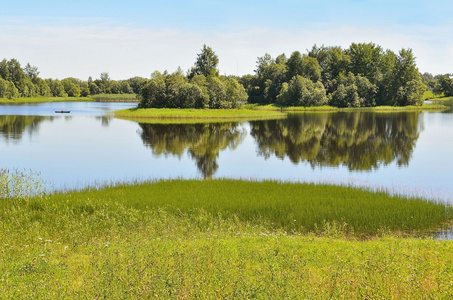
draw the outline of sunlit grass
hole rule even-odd
[[[429,90],[424,92],[423,99],[424,99],[432,101],[448,101],[453,100],[453,97],[445,97],[443,93],[439,94],[434,94],[433,91],[429,91]]]
[[[32,198],[12,197],[0,199],[0,298],[75,299],[197,298],[204,299],[233,298],[298,299],[302,296],[308,298],[376,298],[380,299],[403,298],[442,298],[453,293],[451,282],[453,274],[453,241],[438,242],[431,239],[402,238],[397,236],[435,227],[452,217],[451,207],[421,199],[411,199],[347,187],[324,185],[284,183],[271,181],[255,182],[236,180],[171,180],[93,188]]]
[[[395,111],[399,112],[404,111],[410,111],[445,110],[450,108],[442,104],[431,103],[433,104],[424,104],[420,106],[380,106],[372,107],[350,108],[341,108],[329,106],[298,107],[282,107],[275,104],[262,105],[252,104],[246,104],[245,108],[263,111],[271,111],[294,112],[312,112],[343,111],[376,111],[374,112],[384,111],[388,112]]]
[[[0,199],[10,199],[14,198],[23,199],[27,199],[35,197],[41,197],[45,195],[45,185],[39,174],[32,171],[25,171],[17,170],[11,171],[7,169],[0,169]]]
[[[287,117],[285,113],[269,111],[262,111],[246,109],[136,109],[128,109],[115,111],[115,117],[124,119],[139,120],[140,122],[148,120],[152,122],[150,119],[172,119],[193,121],[198,119],[206,121],[220,120],[224,121],[233,120],[249,120],[266,119]]]

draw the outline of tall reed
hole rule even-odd
[[[40,173],[34,172],[31,170],[29,171],[16,169],[11,172],[10,170],[6,169],[0,169],[0,198],[16,198],[27,199],[33,197],[42,197],[45,193],[45,185],[41,177]]]

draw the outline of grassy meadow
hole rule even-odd
[[[434,94],[433,91],[429,91],[429,90],[424,92],[423,99],[427,100],[436,101],[449,101],[453,100],[453,97],[445,97],[443,93],[439,94]]]
[[[293,299],[300,298],[442,298],[453,293],[452,242],[415,237],[452,220],[452,207],[422,199],[412,199],[348,187],[268,181],[256,182],[237,180],[170,180],[63,192],[37,197],[41,186],[25,175],[17,179],[30,188],[29,193],[19,194],[21,184],[8,184],[8,174],[4,172],[0,202],[0,298],[80,298],[84,299],[163,298],[241,298]]]

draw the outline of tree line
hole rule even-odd
[[[288,59],[284,53],[274,58],[267,54],[258,58],[255,73],[242,76],[220,76],[217,67],[219,60],[212,48],[204,45],[197,57],[194,65],[185,75],[180,68],[173,73],[155,71],[149,79],[138,77],[117,81],[110,79],[107,72],[101,73],[100,78],[94,80],[90,77],[85,81],[70,77],[62,80],[54,79],[40,79],[38,69],[28,63],[23,69],[16,59],[4,60],[0,63],[0,98],[33,97],[37,96],[70,97],[86,96],[106,93],[119,94],[136,93],[140,100],[139,107],[174,108],[234,108],[245,102],[263,104],[277,104],[283,106],[312,106],[329,105],[337,107],[368,107],[386,105],[395,106],[422,105],[424,91],[428,89],[445,96],[453,96],[453,78],[450,74],[433,76],[429,73],[420,74],[416,66],[414,54],[411,49],[402,49],[397,53],[372,43],[353,43],[346,49],[336,46],[314,46],[304,54],[295,50]]]
[[[86,97],[91,95],[104,94],[126,94],[139,93],[146,80],[145,78],[137,77],[119,81],[111,80],[107,72],[101,73],[100,78],[93,80],[90,76],[86,82],[77,78],[69,77],[61,80],[55,79],[44,79],[40,78],[38,68],[29,64],[22,68],[19,62],[15,59],[8,60],[4,59],[0,63],[0,98],[6,98],[11,99],[21,97]]]
[[[352,43],[349,48],[343,49],[337,46],[314,46],[304,54],[294,51],[288,59],[284,53],[274,59],[268,54],[258,58],[255,74],[243,76],[240,80],[246,88],[250,102],[263,104],[274,103],[286,106],[308,106],[331,105],[337,107],[356,107],[386,105],[396,106],[419,105],[423,102],[423,94],[426,89],[415,63],[415,58],[411,49],[401,49],[398,54],[390,50],[385,50],[380,46],[373,43]]]
[[[151,79],[145,84],[139,95],[141,100],[139,106],[142,108],[212,108],[216,109],[223,108],[237,108],[241,103],[246,101],[248,97],[244,87],[234,78],[219,75],[217,68],[219,60],[212,48],[204,45],[200,54],[198,54],[196,61],[193,67],[185,76],[180,68],[175,72],[171,74],[167,73],[154,72]]]
[[[426,72],[421,75],[422,81],[434,94],[435,95],[442,95],[446,97],[450,97],[453,96],[453,74],[446,74],[433,76],[431,73]]]

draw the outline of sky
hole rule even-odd
[[[294,50],[305,54],[314,45],[349,47],[351,43],[374,43],[396,52],[403,48],[412,48],[419,71],[435,74],[453,73],[453,0],[420,1],[416,0],[319,0],[315,1],[295,0],[227,0],[144,0],[110,1],[22,0],[12,1],[0,0],[0,60],[16,58],[24,67],[27,63],[37,67],[41,77],[59,79],[75,77],[86,81],[90,75],[94,79],[99,78],[101,72],[108,72],[111,79],[118,80],[139,76],[147,78],[155,71],[175,72],[180,66],[185,72],[192,67],[204,44],[211,47],[219,57],[219,70],[221,74],[234,75],[254,74],[257,58],[267,53],[274,57],[284,53],[289,57]]]

